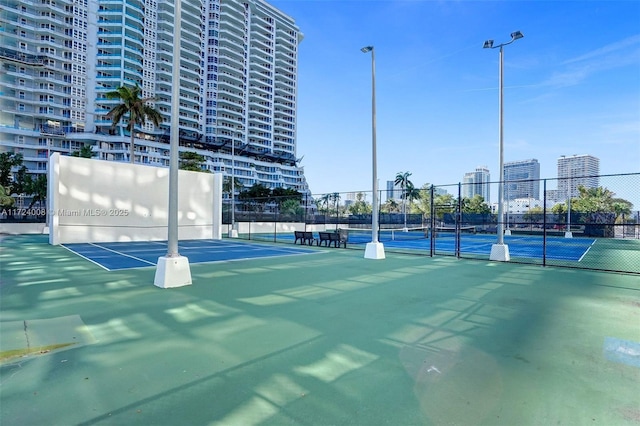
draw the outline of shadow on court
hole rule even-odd
[[[193,286],[162,290],[153,285],[153,267],[107,271],[61,247],[47,245],[44,237],[21,236],[2,239],[0,300],[2,363],[0,370],[0,422],[3,426],[48,424],[207,425],[302,425],[557,424],[635,424],[640,416],[639,318],[640,288],[637,276],[439,257],[435,258],[388,253],[386,260],[363,260],[361,251],[328,249],[320,256],[286,256],[192,265]],[[46,341],[51,349],[40,351],[31,345],[39,334],[55,329],[56,339]]]

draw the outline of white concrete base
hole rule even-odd
[[[384,248],[383,244],[379,242],[375,243],[371,242],[366,244],[365,252],[364,257],[366,259],[373,259],[377,260],[381,259],[385,259],[385,255]]]
[[[491,248],[490,260],[495,261],[510,261],[510,257],[508,245],[502,244],[493,244]]]
[[[230,238],[238,238],[238,231],[235,229],[231,229],[230,231],[229,229],[228,236]]]
[[[504,232],[504,235],[511,236],[512,234],[510,229],[506,229]]]
[[[570,231],[566,231],[564,235],[565,238],[572,238],[573,236],[572,237],[572,232]]]
[[[47,226],[46,225],[43,229],[42,234],[49,235],[49,227]]]
[[[163,256],[158,258],[157,268],[154,281],[154,285],[161,288],[171,288],[180,287],[192,284],[192,280],[189,266],[188,257],[180,256],[171,257]]]

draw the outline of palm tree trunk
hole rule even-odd
[[[403,185],[403,190],[404,194],[403,199],[403,207],[404,225],[405,230],[407,227],[407,222],[406,207],[406,203],[407,195],[405,190],[404,192],[404,187]]]
[[[130,129],[131,135],[130,154],[130,160],[131,164],[134,164],[135,162],[135,158],[134,139],[134,131],[133,124]]]

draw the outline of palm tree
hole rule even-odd
[[[407,188],[410,186],[413,187],[413,183],[409,180],[409,176],[411,176],[411,172],[399,172],[396,176],[394,183],[395,185],[400,186],[402,193],[403,205],[404,225],[405,229],[407,227],[406,220],[406,206],[407,194],[405,190]]]
[[[334,192],[330,197],[334,202],[335,209],[336,213],[336,217],[337,219],[339,215],[339,211],[338,204],[341,198],[340,194],[338,192]]]
[[[317,200],[318,209],[319,211],[323,211],[324,209],[325,214],[328,214],[329,206],[329,202],[331,198],[331,194],[325,194]]]
[[[75,151],[71,153],[71,156],[75,157],[86,158],[91,158],[98,154],[97,153],[93,151],[92,146],[90,145],[83,145],[80,149]]]
[[[26,192],[32,196],[31,202],[27,209],[30,209],[37,203],[41,206],[45,205],[46,198],[47,194],[47,177],[45,174],[41,174],[34,178],[29,177],[27,185]]]
[[[383,205],[380,209],[388,213],[393,213],[398,211],[398,205],[396,201],[392,198],[389,198]]]
[[[419,188],[414,187],[414,185],[410,182],[408,183],[411,184],[407,186],[406,191],[406,198],[409,202],[409,203],[410,210],[414,210],[412,206],[415,201],[420,199],[422,195]]]
[[[204,164],[206,160],[205,156],[191,151],[184,152],[179,152],[179,163],[180,161],[179,169],[182,170],[210,173],[210,171],[203,168]]]
[[[141,98],[141,89],[137,84],[132,89],[126,86],[122,86],[115,90],[105,94],[106,99],[118,99],[122,102],[111,109],[106,116],[112,120],[112,128],[116,127],[126,114],[128,117],[128,123],[126,128],[129,130],[131,136],[130,153],[130,162],[134,163],[135,156],[134,141],[134,129],[136,125],[143,126],[148,118],[158,127],[162,119],[161,114],[151,106],[146,103],[154,98]]]
[[[229,194],[229,199],[231,196],[232,185],[231,182],[231,177],[229,176],[224,176],[223,179],[222,191],[225,193]],[[241,189],[243,185],[239,178],[235,177],[233,179],[233,183],[234,189],[238,192],[242,192]]]

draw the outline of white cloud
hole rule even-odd
[[[614,43],[610,44],[574,58],[564,61],[563,65],[584,61],[603,56],[617,51],[624,50],[631,48],[635,45],[640,45],[640,34],[633,36]]]

